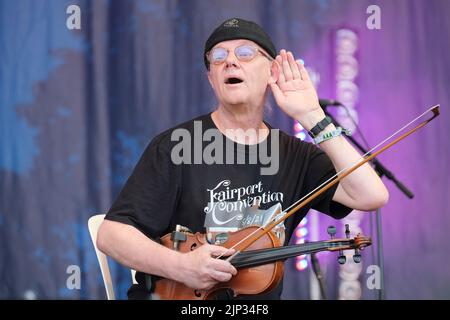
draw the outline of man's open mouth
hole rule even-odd
[[[243,82],[243,80],[239,78],[235,77],[231,77],[225,80],[226,85],[227,84],[238,84]]]

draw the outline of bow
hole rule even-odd
[[[361,157],[361,159],[347,167],[341,170],[329,179],[314,189],[282,212],[282,214],[278,215],[231,247],[230,249],[236,249],[235,253],[227,258],[229,262],[237,255],[243,251],[256,241],[273,229],[276,226],[301,209],[324,192],[336,184],[357,169],[397,143],[415,132],[433,120],[440,114],[439,109],[440,105],[435,105],[407,124],[398,130],[393,134],[378,144]],[[415,122],[432,111],[432,116],[381,148],[373,153],[373,151],[394,137]]]

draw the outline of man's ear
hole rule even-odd
[[[268,82],[269,84],[276,83],[277,79],[278,81],[279,71],[279,65],[277,61],[275,60],[273,60],[270,70],[270,77]]]

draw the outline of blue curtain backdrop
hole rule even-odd
[[[450,299],[449,242],[447,237],[450,224],[450,165],[449,123],[450,43],[450,0],[420,0],[375,1],[371,0],[271,1],[254,0],[242,1],[60,0],[0,0],[0,298],[77,299],[104,299],[105,295],[97,262],[87,228],[87,220],[93,214],[106,212],[150,139],[163,130],[213,109],[216,102],[207,80],[202,55],[204,40],[221,21],[236,16],[257,21],[269,32],[278,48],[287,48],[306,60],[321,76],[319,96],[334,98],[333,53],[332,31],[344,26],[355,30],[359,36],[359,98],[357,106],[361,128],[372,146],[433,104],[442,103],[442,116],[423,130],[379,157],[417,196],[409,201],[391,182],[386,182],[391,194],[390,202],[383,210],[383,238],[385,250],[386,294],[387,299]],[[284,298],[309,299],[309,273],[297,271],[288,263]],[[125,298],[130,281],[129,271],[113,263],[114,280],[119,298]],[[376,3],[381,9],[381,30],[368,30],[366,7]],[[81,30],[68,30],[66,8],[75,3],[81,8]],[[69,290],[66,284],[69,265],[79,266],[81,271],[81,289]],[[291,131],[292,121],[275,107],[268,117],[270,122],[287,131]],[[330,298],[337,298],[337,273],[329,272],[327,281]],[[335,254],[323,254],[329,271],[336,268]],[[372,299],[376,293],[365,288],[363,298]],[[364,285],[368,275],[363,271],[360,279]],[[326,229],[328,221],[322,220],[321,228]],[[364,256],[372,260],[368,251]]]

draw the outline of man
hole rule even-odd
[[[205,60],[209,81],[218,101],[215,111],[182,124],[159,135],[150,143],[107,216],[99,231],[97,243],[101,250],[122,264],[138,271],[138,285],[131,287],[128,298],[146,298],[148,294],[145,289],[143,274],[150,274],[177,281],[193,289],[208,289],[220,282],[229,281],[238,271],[227,261],[215,258],[219,255],[228,255],[234,252],[219,245],[206,244],[188,253],[181,253],[167,248],[157,243],[158,238],[173,231],[177,224],[190,228],[193,232],[232,231],[255,223],[260,225],[267,220],[261,213],[277,206],[287,207],[342,169],[358,161],[360,155],[340,134],[341,130],[328,121],[319,105],[316,92],[303,65],[297,62],[291,52],[282,49],[278,55],[270,38],[256,23],[236,18],[226,21],[217,27],[205,43]],[[366,164],[328,190],[298,213],[284,221],[286,245],[294,229],[311,207],[335,218],[342,218],[353,209],[370,211],[387,203],[388,193],[379,176]],[[312,133],[320,148],[273,129],[263,119],[266,93],[270,87],[278,107]],[[220,161],[178,161],[195,152],[199,143],[205,152],[213,135],[218,141],[223,137],[224,144],[215,149],[214,157],[232,153],[231,161],[242,155],[246,162]],[[255,150],[263,149],[263,145],[270,148],[271,156],[279,158],[279,163],[273,172],[262,174],[265,161],[249,162]],[[179,152],[181,137],[187,134],[198,140],[182,144],[193,149]],[[262,298],[280,298],[281,285]],[[210,130],[216,130],[209,139],[195,137],[198,129],[204,134]]]

